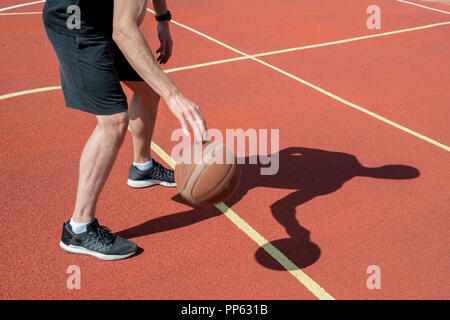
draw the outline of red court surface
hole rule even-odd
[[[242,232],[241,225],[216,208],[194,208],[182,200],[176,189],[150,188],[135,191],[125,184],[132,155],[132,140],[129,132],[99,200],[97,215],[100,222],[119,234],[136,242],[141,249],[135,257],[112,263],[65,253],[58,247],[62,223],[70,218],[74,204],[80,154],[95,124],[95,117],[65,107],[60,89],[32,93],[27,90],[59,86],[58,64],[43,29],[40,14],[4,15],[8,13],[41,12],[42,3],[2,11],[18,2],[0,0],[0,107],[2,111],[0,167],[0,256],[0,299],[290,299],[450,299],[449,267],[450,157],[449,105],[450,97],[450,6],[444,1],[413,1],[429,9],[397,1],[282,1],[243,1],[168,0],[175,21],[171,26],[175,53],[165,68],[180,90],[200,106],[211,129],[279,129],[279,174],[272,176],[259,175],[260,165],[242,165],[242,181],[237,193],[225,204],[250,227],[284,254],[296,267],[288,271],[262,248],[253,232]],[[175,144],[169,137],[179,124],[162,102],[153,141],[169,155]],[[367,7],[374,4],[381,8],[381,30],[366,29]],[[76,264],[81,270],[81,290],[70,290],[66,287],[67,267]],[[149,12],[142,28],[153,50],[158,47],[154,20]],[[367,267],[375,265],[381,269],[381,289],[367,288]],[[292,48],[297,50],[255,57],[247,56]],[[204,66],[200,64],[246,56],[242,59]],[[160,152],[154,151],[153,156],[163,163]],[[298,48],[325,43],[320,47]]]

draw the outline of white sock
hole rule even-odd
[[[83,223],[79,223],[74,221],[72,217],[70,221],[70,225],[72,229],[72,230],[75,234],[79,234],[83,233],[87,231],[87,225],[92,222],[92,220],[88,222]]]
[[[145,163],[137,163],[133,162],[133,165],[137,167],[139,170],[143,171],[150,170],[148,169],[152,168],[153,164],[153,160],[151,158],[151,160]]]

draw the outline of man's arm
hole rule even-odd
[[[130,63],[140,76],[165,100],[169,99],[179,94],[177,88],[169,78],[158,65],[154,56],[138,27],[138,22],[141,12],[145,10],[146,0],[114,0],[113,38]]]
[[[146,10],[146,0],[114,0],[113,39],[125,56],[127,60],[148,85],[154,89],[165,101],[174,115],[178,118],[186,134],[188,134],[186,122],[188,122],[194,130],[195,137],[200,140],[204,137],[206,130],[206,125],[198,106],[183,96],[172,81],[160,67],[138,27],[139,18],[143,10]]]
[[[162,15],[166,13],[167,11],[167,7],[166,0],[152,0],[153,7],[156,14],[157,15]]]
[[[156,53],[159,53],[157,60],[160,64],[164,64],[168,61],[172,54],[172,49],[173,43],[170,32],[169,21],[159,21],[157,26],[158,36],[161,44],[159,48],[157,49]],[[166,0],[152,0],[153,7],[156,15],[162,15],[166,14],[168,10]]]

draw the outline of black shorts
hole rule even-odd
[[[47,35],[55,51],[59,65],[62,89],[67,107],[73,108],[98,115],[107,115],[122,112],[128,110],[127,98],[121,86],[120,81],[143,81],[128,62],[113,40],[101,36],[86,38],[58,33],[44,24]]]

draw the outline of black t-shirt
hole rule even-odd
[[[112,34],[114,0],[47,0],[43,12],[43,21],[48,27],[60,33],[71,35],[75,35],[87,37],[96,37],[101,36],[111,38]]]

